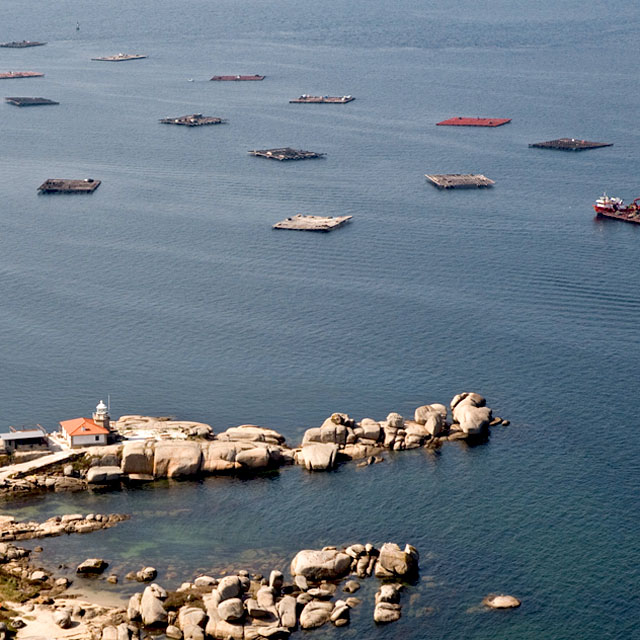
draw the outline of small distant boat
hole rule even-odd
[[[114,62],[136,60],[147,58],[147,56],[142,54],[135,54],[120,53],[110,56],[106,56],[91,58],[91,60],[96,61],[107,61]]]
[[[594,211],[600,216],[636,223],[640,223],[640,198],[636,198],[631,204],[625,205],[623,200],[618,197],[611,197],[604,193],[601,197],[597,199],[594,205]]]
[[[214,81],[259,81],[264,80],[265,76],[263,75],[216,75],[209,80]]]
[[[78,21],[76,24],[76,31],[79,31],[80,30],[80,26]]]
[[[314,96],[306,94],[302,94],[299,98],[290,100],[289,103],[304,103],[327,104],[343,104],[356,100],[352,95],[339,96]]]

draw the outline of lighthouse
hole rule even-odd
[[[106,404],[101,400],[100,400],[93,415],[93,421],[98,425],[103,427],[108,430],[110,430],[110,417],[108,408]]]

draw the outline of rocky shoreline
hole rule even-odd
[[[412,589],[419,577],[419,553],[413,546],[386,542],[378,548],[370,543],[298,551],[287,570],[273,569],[267,577],[244,570],[221,576],[199,575],[192,581],[183,583],[173,592],[153,582],[130,597],[127,606],[107,607],[75,598],[66,593],[71,581],[33,566],[29,561],[30,551],[5,542],[0,544],[0,590],[6,614],[0,617],[0,640],[12,637],[17,630],[17,637],[71,637],[64,631],[71,630],[74,640],[147,640],[158,635],[177,640],[284,640],[297,630],[310,631],[326,625],[340,627],[350,624],[352,611],[369,598],[373,625],[384,625],[399,620],[402,614],[404,591]],[[102,574],[109,564],[101,558],[89,558],[75,569],[79,580]],[[520,607],[520,601],[512,596],[490,594],[481,603],[487,608],[502,609]],[[129,574],[127,578],[143,582],[155,580],[158,573],[151,566]],[[369,588],[363,597],[353,596],[370,577],[379,581],[373,599]],[[11,602],[6,592],[7,578],[15,578],[14,593],[20,596],[17,602]],[[70,514],[57,518],[59,523],[79,522]],[[117,513],[98,520],[107,524],[121,518]]]
[[[113,425],[124,436],[143,438],[112,445],[88,448],[73,464],[62,464],[22,477],[6,477],[0,484],[0,496],[9,497],[27,492],[49,490],[83,490],[89,487],[118,487],[121,483],[144,482],[164,478],[186,478],[220,474],[256,474],[295,464],[311,471],[327,471],[346,461],[358,461],[362,465],[380,462],[384,451],[400,451],[420,448],[435,449],[450,441],[476,441],[486,439],[490,428],[497,425],[507,426],[510,421],[494,416],[483,397],[476,393],[461,393],[452,398],[448,408],[441,404],[422,405],[415,410],[412,420],[393,412],[380,422],[367,417],[358,421],[343,413],[334,413],[319,427],[307,429],[300,445],[293,448],[287,445],[285,437],[277,431],[254,425],[241,425],[216,434],[209,425],[150,418],[145,416],[125,416]]]
[[[130,516],[123,514],[88,514],[84,516],[80,514],[68,514],[60,516],[55,516],[41,523],[37,522],[19,522],[12,516],[0,516],[0,542],[5,542],[57,536],[74,533],[87,533],[111,527],[122,521],[127,520]]]

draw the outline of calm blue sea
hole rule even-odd
[[[438,456],[419,451],[390,455],[385,464],[312,476],[296,469],[252,481],[215,478],[110,494],[57,495],[1,508],[24,518],[71,511],[125,511],[132,520],[106,532],[45,542],[47,561],[59,565],[101,554],[120,575],[147,562],[160,570],[159,582],[172,587],[204,570],[283,567],[300,547],[367,541],[409,541],[421,551],[421,583],[405,595],[403,619],[394,626],[373,627],[373,580],[350,628],[313,633],[320,638],[592,640],[638,638],[639,399],[638,384],[640,297],[638,274],[640,226],[594,220],[592,202],[604,191],[630,200],[640,195],[638,108],[640,8],[636,2],[506,1],[259,0],[2,1],[0,40],[45,40],[46,47],[0,50],[0,70],[44,71],[45,78],[1,81],[2,96],[40,96],[60,101],[60,106],[22,109],[0,103],[0,426],[38,422],[53,430],[59,420],[87,414],[110,393],[113,414],[143,413],[206,421],[218,430],[247,421],[278,429],[292,442],[335,410],[383,419],[391,410],[407,415],[424,402],[446,402],[459,391],[479,391],[512,426],[494,431],[488,444],[473,448],[451,443]],[[297,213],[353,216],[352,224],[332,234],[275,233],[272,223]],[[497,181],[491,190],[439,192],[425,181],[424,173],[479,172]],[[37,196],[36,187],[48,177],[101,179],[103,185],[91,196]],[[270,162],[248,156],[249,149],[282,146],[326,152],[325,159],[296,163]],[[613,142],[615,146],[576,154],[530,149],[527,144],[559,137]],[[436,128],[435,122],[455,115],[511,117],[512,123],[496,129]],[[195,129],[161,126],[157,119],[196,112],[227,118],[229,124]],[[486,612],[477,606],[490,591],[516,594],[524,603],[516,612]],[[301,93],[357,96],[347,105],[289,105]],[[211,74],[266,74],[259,83],[210,83]],[[123,63],[91,62],[92,57],[122,52],[148,54],[147,60]]]

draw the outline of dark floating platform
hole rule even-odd
[[[96,190],[101,183],[100,180],[89,179],[79,180],[55,179],[49,179],[37,188],[42,193],[90,193]]]
[[[329,216],[318,216],[298,214],[296,216],[290,217],[273,225],[274,229],[296,230],[303,231],[309,231],[328,232],[345,224],[351,220],[352,216],[339,216],[335,217]]]
[[[424,176],[436,186],[442,189],[458,188],[491,187],[496,182],[481,174],[425,174]]]
[[[511,118],[482,118],[460,117],[455,117],[436,123],[437,126],[465,126],[488,127],[497,127],[511,122]]]
[[[29,47],[42,46],[48,44],[45,42],[32,41],[22,40],[24,41],[19,41],[0,43],[0,47],[7,48],[25,48]]]
[[[29,106],[48,105],[58,105],[59,102],[39,97],[5,97],[5,101],[16,106],[21,107]]]
[[[210,78],[211,81],[260,81],[264,80],[265,76],[263,75],[216,75]]]
[[[0,79],[26,78],[33,77],[44,77],[44,73],[29,71],[22,71],[16,72],[10,71],[8,72],[0,73]]]
[[[352,95],[344,96],[314,96],[303,94],[299,98],[290,100],[289,103],[301,103],[324,104],[344,104],[356,100]]]
[[[203,114],[193,114],[172,118],[164,118],[159,120],[160,123],[187,126],[191,127],[209,125],[215,125],[225,123],[226,121],[220,118],[216,117],[203,116]]]
[[[131,54],[119,53],[115,55],[91,58],[91,60],[96,61],[107,61],[114,62],[136,60],[143,59],[147,58],[147,55],[139,54]]]
[[[288,147],[284,148],[280,148],[261,150],[254,150],[247,152],[252,155],[281,161],[292,160],[300,160],[318,158],[325,156],[324,153],[311,152],[311,151],[298,150]]]
[[[597,148],[613,146],[613,143],[594,142],[572,138],[560,138],[562,139],[551,140],[551,141],[529,144],[529,148],[544,148],[564,150],[577,151]]]

